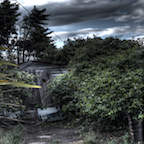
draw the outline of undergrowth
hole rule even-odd
[[[91,131],[92,132],[89,132],[85,134],[83,144],[143,144],[143,142],[134,142],[130,137],[129,133],[127,132],[123,135],[119,137],[117,136],[111,135],[113,134],[105,133],[105,134],[103,133]]]
[[[4,133],[5,132],[1,132],[0,130],[0,144],[23,144],[25,143],[21,142],[23,137],[23,135],[22,137],[23,132],[20,128],[16,127],[16,128]]]
[[[83,144],[144,144],[144,143],[140,142],[134,142],[131,138],[128,127],[123,127],[123,129],[118,128],[114,130],[113,130],[109,128],[109,130],[102,130],[100,126],[96,126],[96,122],[91,122],[93,121],[87,120],[84,121],[80,118],[72,118],[74,119],[69,122],[68,120],[56,122],[54,123],[46,123],[42,126],[52,126],[64,128],[70,128],[75,127],[78,129],[75,132],[76,135],[80,135],[81,138],[84,139]],[[113,126],[115,126],[111,124],[111,128]]]

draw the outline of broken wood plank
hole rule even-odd
[[[34,124],[35,122],[34,121],[30,122],[32,121],[27,121],[18,119],[8,118],[9,117],[0,116],[0,119],[5,119],[14,121],[26,123]]]
[[[25,105],[21,105],[8,103],[0,102],[1,105],[6,105],[18,107],[24,107],[25,109]]]

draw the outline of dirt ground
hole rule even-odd
[[[52,126],[46,127],[48,126],[44,126],[38,125],[40,126],[34,125],[26,125],[25,128],[24,140],[25,144],[58,144],[82,144],[83,140],[83,138],[79,136],[81,135],[76,134],[77,128],[63,128]]]

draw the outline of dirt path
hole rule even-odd
[[[36,126],[27,125],[26,127],[25,125],[26,132],[25,130],[24,142],[27,144],[58,144],[56,143],[61,144],[82,144],[83,140],[82,141],[82,137],[80,137],[80,135],[74,133],[79,129],[75,128],[62,128],[51,126],[52,127]]]

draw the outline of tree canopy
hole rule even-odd
[[[52,31],[48,32],[50,30],[47,27],[48,23],[46,22],[50,19],[47,18],[51,15],[48,15],[44,14],[46,10],[46,9],[39,10],[36,6],[34,6],[30,14],[26,16],[24,16],[23,20],[24,36],[24,45],[27,45],[27,43],[30,43],[30,47],[25,48],[30,54],[33,50],[34,51],[36,52],[36,56],[40,59],[44,61],[46,60],[45,57],[47,57],[47,52],[50,53],[56,49],[52,41],[50,36],[49,35],[51,32]]]
[[[4,0],[0,5],[0,44],[3,44],[8,46],[9,48],[9,39],[10,39],[12,34],[16,34],[17,33],[16,28],[16,22],[18,21],[18,17],[20,14],[19,12],[18,14],[19,6],[14,3],[12,5],[9,0]]]

